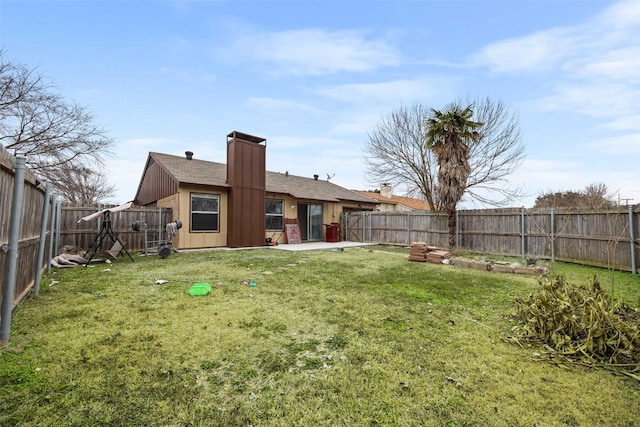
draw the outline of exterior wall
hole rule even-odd
[[[343,207],[350,207],[356,210],[371,210],[375,205],[371,204],[363,207],[362,205],[355,202],[346,203],[334,202],[324,202],[308,199],[296,199],[287,195],[272,193],[267,193],[266,199],[277,199],[284,200],[284,216],[285,220],[295,220],[298,216],[297,207],[298,203],[322,204],[323,208],[323,224],[340,223],[340,219],[343,211]],[[286,237],[284,230],[265,230],[265,238],[270,238],[275,242],[282,244],[288,243]],[[323,236],[325,236],[326,230],[323,230]]]
[[[292,197],[281,194],[273,193],[266,193],[266,199],[276,199],[284,201],[284,219],[297,219],[297,205],[298,201]],[[284,230],[265,230],[265,238],[271,238],[273,242],[277,242],[279,244],[283,244],[287,243],[286,236]]]
[[[174,242],[177,249],[190,249],[216,247],[227,247],[228,202],[228,193],[226,189],[214,189],[191,185],[181,185],[175,201],[170,201],[171,198],[162,199],[168,203],[167,207],[172,207],[174,210],[174,220],[179,218],[183,226],[178,232],[177,238]],[[212,194],[219,195],[219,232],[190,232],[190,194],[195,192],[202,194]],[[177,203],[176,208],[169,203]]]
[[[180,202],[179,193],[177,193],[159,200],[155,203],[157,207],[166,208],[171,208],[172,212],[172,216],[171,221],[180,220],[184,224],[183,219],[179,216],[181,215],[180,208]],[[172,243],[175,248],[181,248],[180,243],[180,238],[183,233],[183,229],[178,230],[178,234],[174,237]],[[182,212],[182,216],[188,216],[188,211],[186,214]]]
[[[376,204],[374,203],[347,202],[343,202],[341,205],[342,207],[342,211],[348,212],[371,211],[376,208]],[[334,222],[338,222],[340,217],[338,215],[338,220]]]

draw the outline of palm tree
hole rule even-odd
[[[469,163],[470,149],[470,144],[478,142],[482,137],[476,129],[482,126],[482,123],[472,121],[473,111],[473,105],[469,105],[464,109],[456,103],[451,103],[442,112],[431,108],[431,116],[427,118],[428,131],[425,145],[433,151],[437,158],[438,166],[438,182],[436,190],[438,197],[438,209],[446,211],[448,219],[449,241],[449,249],[453,248],[455,244],[456,216],[456,205],[461,199],[466,187],[466,182],[471,170]]]

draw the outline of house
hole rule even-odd
[[[172,208],[174,220],[179,219],[183,225],[173,242],[177,249],[216,247],[240,247],[263,246],[268,239],[278,243],[287,243],[285,224],[298,222],[301,242],[323,240],[328,225],[340,222],[341,212],[373,210],[376,202],[371,198],[323,180],[292,175],[288,173],[271,172],[265,170],[266,139],[235,131],[227,135],[227,164],[196,159],[191,151],[187,151],[184,157],[154,152],[149,153],[134,201],[135,205]]]
[[[430,206],[426,201],[418,199],[400,196],[392,195],[392,186],[387,183],[381,184],[380,192],[366,191],[358,191],[360,194],[371,198],[377,200],[375,211],[401,211],[430,210]]]

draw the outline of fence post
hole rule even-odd
[[[341,221],[343,229],[342,234],[344,242],[345,241],[349,241],[350,238],[349,233],[349,226],[348,228],[349,222],[349,214],[343,211],[341,214]]]
[[[522,207],[521,212],[521,245],[522,259],[524,262],[525,258],[525,209],[526,208]]]
[[[637,274],[637,269],[635,253],[635,233],[633,224],[634,216],[634,211],[633,206],[629,206],[629,222],[630,244],[631,266],[632,274]]]
[[[7,248],[7,257],[5,265],[5,275],[3,281],[3,295],[1,307],[0,330],[0,341],[7,343],[9,340],[15,286],[17,261],[23,204],[24,190],[24,183],[26,168],[26,156],[18,155],[15,159],[14,170],[15,168],[13,191],[13,196],[10,216],[9,233],[9,238]]]
[[[554,210],[555,209],[551,208],[550,213],[550,239],[551,237],[550,248],[551,262],[555,262],[555,215]]]
[[[158,237],[157,239],[158,243],[158,247],[161,245],[162,241],[162,208],[160,207],[158,207],[158,222],[157,220],[158,228]]]
[[[61,240],[60,236],[61,232],[61,210],[62,204],[60,200],[58,200],[56,211],[56,218],[55,241],[55,254],[57,255],[60,248],[60,244]]]
[[[50,273],[51,269],[51,264],[50,260],[54,257],[53,252],[54,237],[55,223],[55,214],[57,211],[57,198],[55,193],[52,193],[51,198],[51,207],[50,226],[49,239],[48,258],[49,262],[47,264],[47,273]]]
[[[411,210],[409,210],[408,213],[408,219],[407,238],[407,247],[410,247],[411,243],[411,239],[412,223],[412,217]]]
[[[455,245],[458,249],[460,246],[460,240],[459,229],[460,225],[459,216],[459,212],[456,208],[456,221],[455,240]]]
[[[48,220],[51,188],[49,181],[45,185],[45,191],[42,215],[40,235],[38,252],[36,266],[36,271],[34,283],[34,292],[37,297],[39,294],[41,277],[42,273],[42,265],[44,257],[47,224]],[[50,264],[50,259],[48,263]]]

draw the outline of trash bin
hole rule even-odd
[[[332,223],[330,224],[325,224],[326,230],[325,237],[325,241],[328,242],[340,242],[341,240],[341,235],[340,224],[338,223]]]

